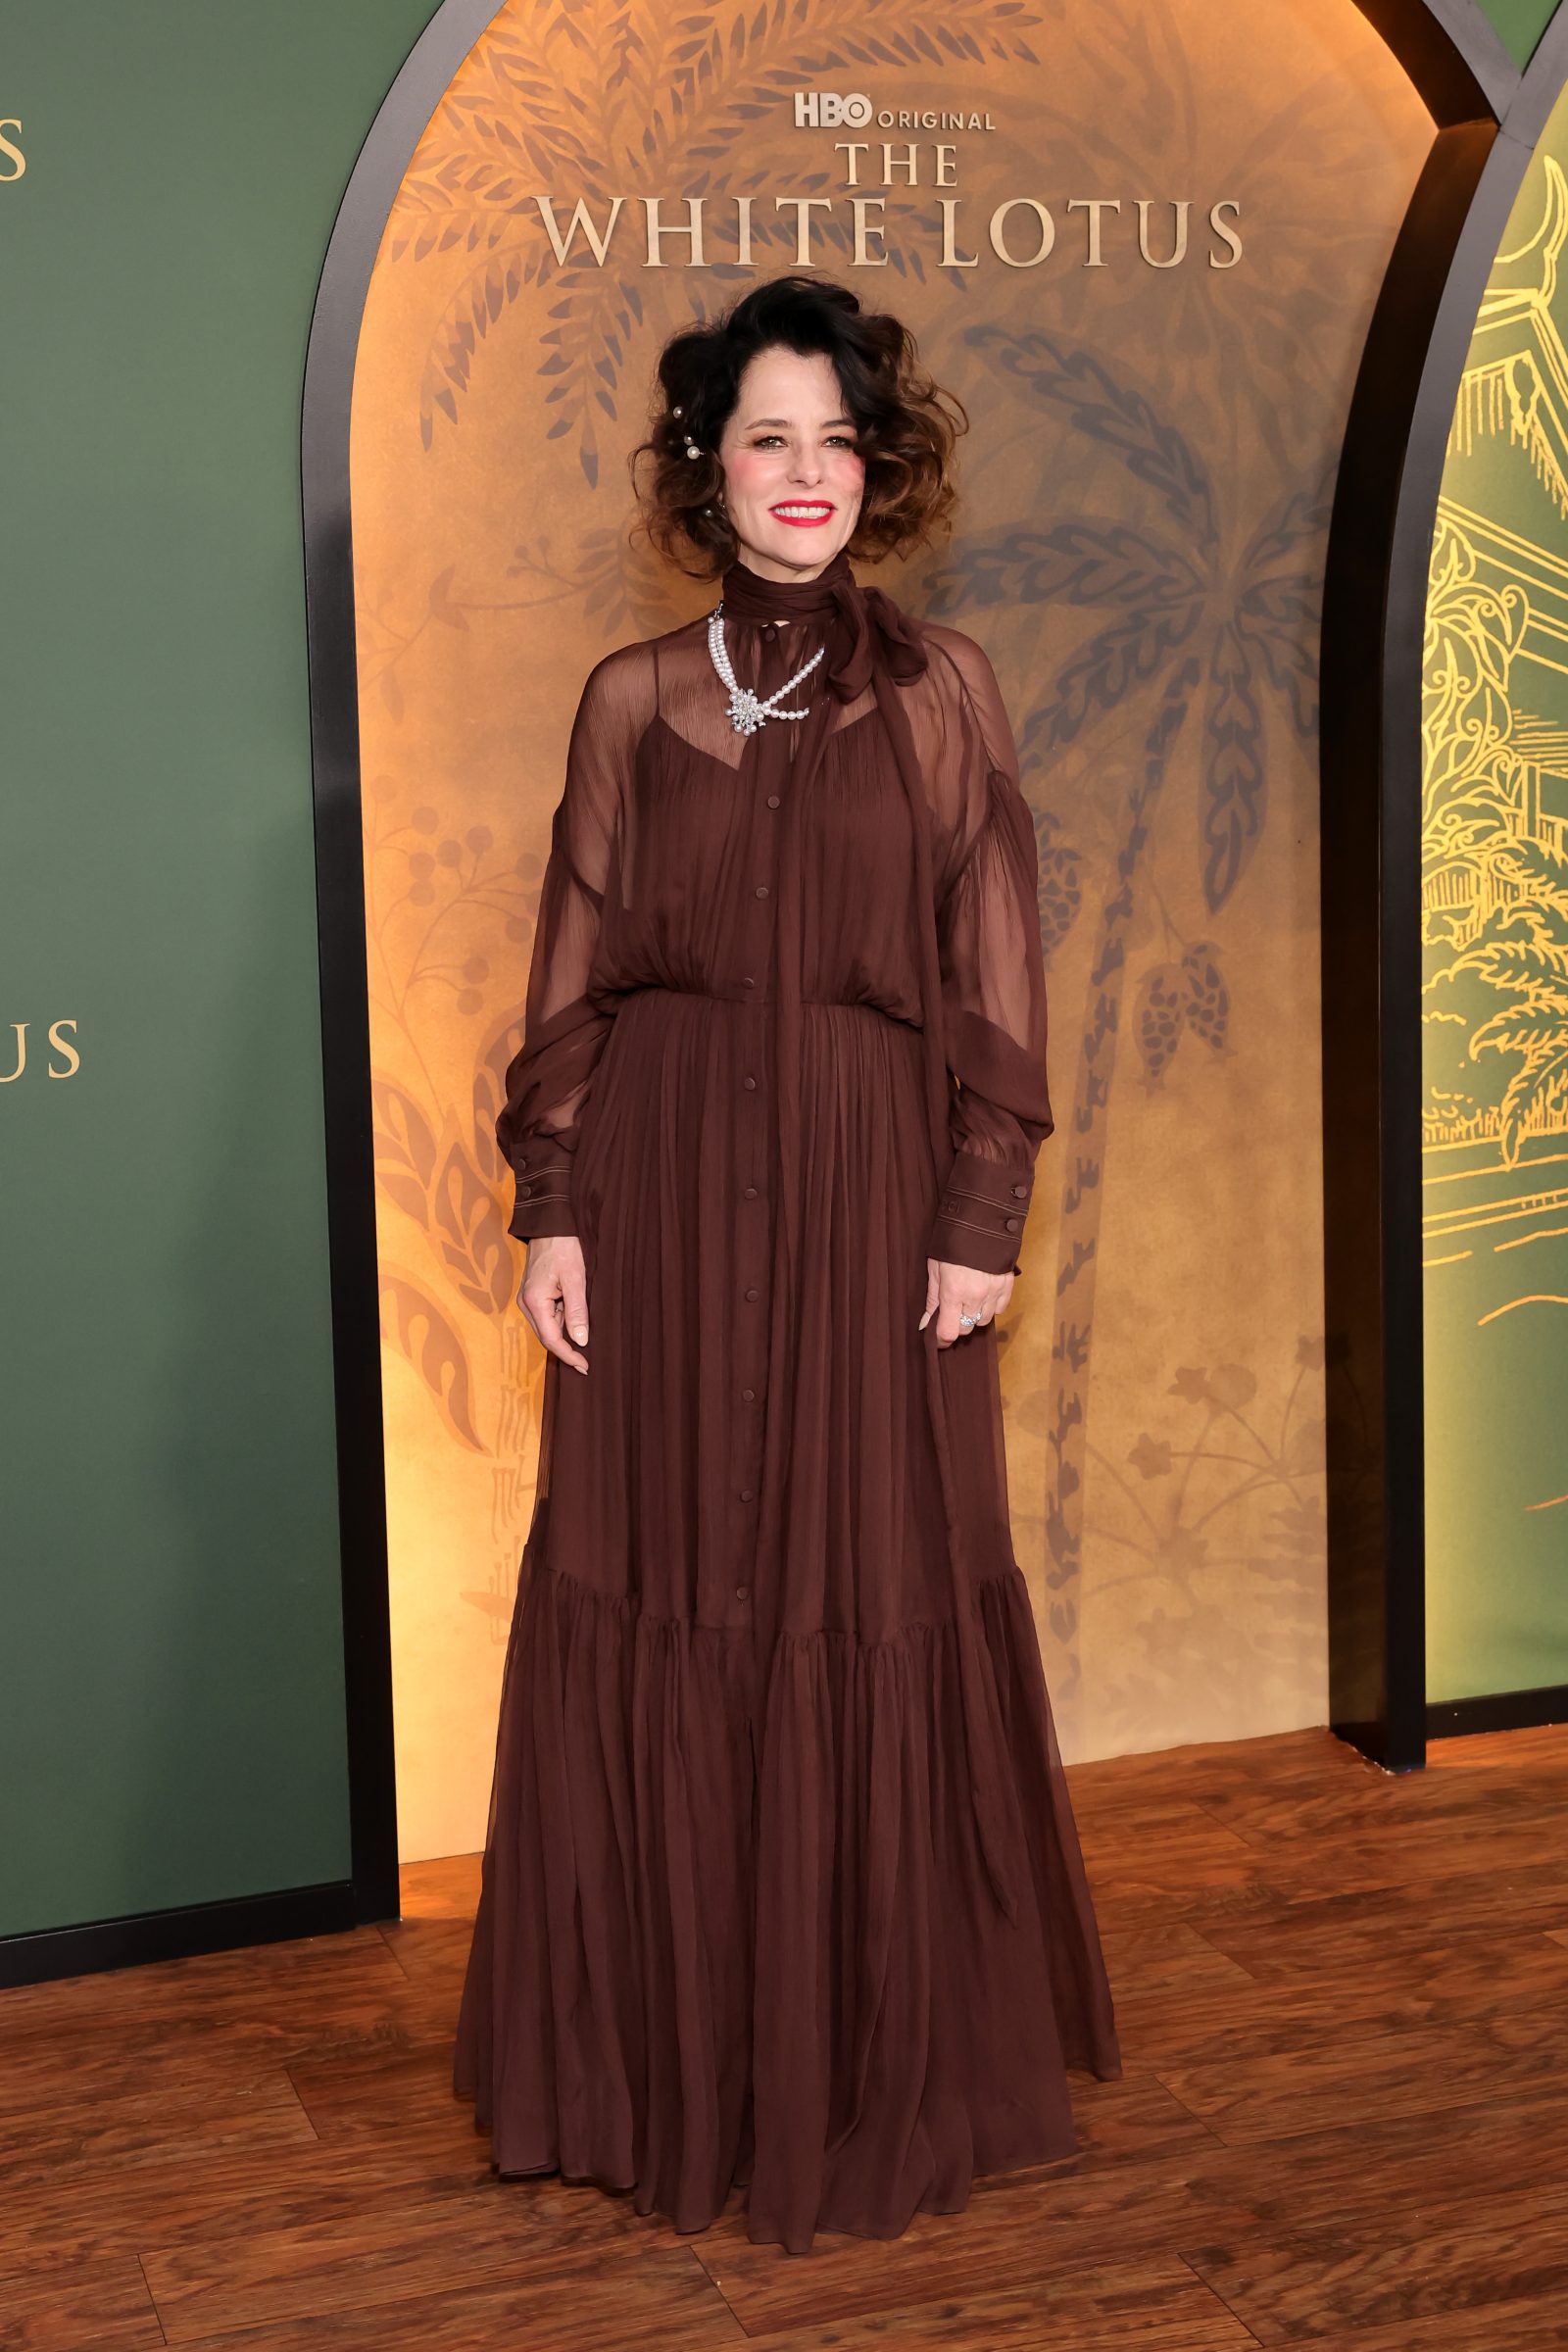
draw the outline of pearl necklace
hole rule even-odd
[[[776,707],[821,662],[826,648],[819,649],[808,663],[763,702],[752,691],[738,685],[725,646],[722,616],[724,608],[722,600],[710,616],[708,627],[708,641],[710,658],[721,683],[729,690],[731,721],[736,731],[748,735],[759,731],[770,716],[798,721],[808,714],[808,709],[783,710]]]

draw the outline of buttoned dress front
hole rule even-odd
[[[606,656],[589,675],[572,728],[500,1140],[515,1175],[514,1235],[576,1234],[588,1278],[588,1373],[547,1360],[537,1487],[505,1666],[480,1898],[459,2018],[454,2073],[506,2176],[552,2170],[622,2189],[686,2231],[708,2226],[741,2184],[750,2235],[804,2251],[819,2229],[891,2236],[918,2211],[959,2208],[975,2176],[1068,2155],[1077,2145],[1065,2072],[1120,2073],[1110,1998],[1008,1512],[995,1325],[940,1348],[924,1311],[928,1259],[1015,1270],[1040,1144],[1051,1131],[1035,839],[1001,692],[981,647],[858,586],[842,550],[813,581],[770,583],[736,561],[721,583],[734,674],[765,700],[821,648],[823,660],[785,704],[811,715],[737,733],[699,620]]]

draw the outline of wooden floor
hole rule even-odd
[[[831,2237],[806,2258],[749,2244],[735,2207],[704,2236],[683,2239],[596,2188],[492,2179],[487,2144],[450,2089],[450,2041],[477,1875],[473,1862],[411,1869],[402,1925],[0,1993],[0,2345],[136,2352],[166,2344],[279,2352],[529,2352],[766,2346],[772,2352],[1203,2351],[1287,2342],[1345,2352],[1522,2352],[1568,2343],[1568,1731],[1438,1743],[1426,1775],[1391,1779],[1321,1732],[1078,1768],[1071,1779],[1105,1938],[1128,2072],[1117,2084],[1073,2078],[1084,2147],[1072,2164],[979,2185],[966,2215],[920,2221],[890,2245]]]

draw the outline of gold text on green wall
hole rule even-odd
[[[0,118],[0,184],[20,180],[26,169],[25,157],[19,143],[22,135],[23,125],[19,118]]]
[[[41,1059],[36,1049],[29,1057],[28,1040],[29,1022],[11,1023],[14,1047],[5,1057],[10,1066],[0,1069],[0,1084],[12,1084],[29,1076],[41,1075],[53,1079],[71,1078],[80,1069],[80,1055],[75,1046],[61,1033],[68,1031],[74,1033],[79,1025],[75,1020],[60,1018],[47,1025],[47,1047],[64,1058],[65,1066],[56,1066],[52,1060]]]

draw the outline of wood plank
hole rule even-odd
[[[335,1936],[310,1937],[124,1968],[1,1991],[7,2052],[24,2047],[30,2037],[69,2030],[74,2040],[134,2027],[146,2031],[159,2024],[172,2031],[199,2030],[204,2020],[252,2020],[278,2030],[396,1998],[403,1977],[379,1931],[369,1927]]]
[[[1218,1949],[1193,1925],[1171,1920],[1162,1928],[1123,1928],[1102,1920],[1101,1930],[1106,1968],[1114,1988],[1120,1988],[1118,2019],[1127,2000],[1139,1993],[1153,1996],[1178,1988],[1185,1992],[1212,1986],[1235,1991],[1253,1983],[1246,1969]]]
[[[1348,2236],[1370,2220],[1383,2236],[1418,2240],[1430,2230],[1555,2226],[1568,2206],[1568,2101],[1536,2097],[1479,2118],[1473,2111],[1438,2111],[1336,2125],[1329,2130],[1231,2147],[1187,2172],[1193,2204],[1209,2203],[1230,2216],[1227,2228],[1236,2231],[1242,2215],[1259,2239],[1283,2235]]]
[[[1077,2175],[1025,2174],[977,2183],[968,2209],[959,2215],[919,2215],[901,2238],[883,2241],[821,2234],[808,2258],[781,2262],[774,2247],[751,2243],[739,2211],[691,2242],[752,2337],[857,2320],[885,2311],[1024,2291],[1039,2299],[1058,2278],[1106,2271],[1140,2256],[1165,2256],[1183,2237],[1200,2238],[1227,2218],[1240,2230],[1246,2218],[1194,2196],[1186,2180],[1160,2166],[1113,2164]]]
[[[380,2308],[388,2340],[402,2340],[404,2305],[416,2306],[454,2285],[533,2286],[542,2313],[593,2296],[610,2270],[632,2310],[683,2319],[701,2332],[693,2340],[731,2341],[740,2330],[707,2274],[669,2230],[634,2214],[629,2197],[580,2196],[570,2214],[547,2223],[523,2183],[495,2181],[489,2189],[464,2199],[389,2199],[377,2210],[320,2220],[297,2217],[287,2228],[146,2252],[141,2263],[168,2341],[172,2345],[249,2328]]]
[[[1160,2080],[1220,2137],[1234,2143],[1282,2136],[1294,2131],[1318,2130],[1341,2120],[1374,2122],[1391,2114],[1449,2114],[1459,2106],[1485,2111],[1498,2100],[1531,2092],[1544,2079],[1554,2094],[1568,2100],[1568,2048],[1555,2048],[1546,2040],[1533,2050],[1503,2052],[1456,2032],[1416,2030],[1395,2036],[1360,2034],[1344,2036],[1331,2047],[1257,2056],[1247,2061],[1161,2070]]]
[[[1392,1965],[1400,1951],[1414,1960],[1467,1943],[1473,1946],[1501,1936],[1550,1933],[1568,1928],[1568,1863],[1554,1859],[1494,1874],[1473,1867],[1425,1882],[1375,1886],[1292,1899],[1286,1892],[1254,1893],[1250,1903],[1182,1905],[1182,1911],[1217,1948],[1258,1978],[1321,1973],[1356,1974],[1366,1966]]]
[[[630,2271],[586,2257],[574,2267],[469,2282],[458,2276],[432,2293],[394,2302],[377,2301],[179,2340],[183,2352],[730,2352],[747,2340],[688,2248],[675,2243]]]
[[[256,2149],[310,2146],[317,2138],[286,2073],[279,2070],[210,2096],[204,2090],[194,2094],[189,2083],[162,2084],[150,2069],[148,2080],[97,2108],[48,2106],[24,2120],[12,2119],[0,2148],[0,2204],[32,2182],[69,2183],[79,2193],[94,2176],[146,2164],[162,2166],[172,2156],[194,2156],[209,2161],[227,2145]]]
[[[0,2340],[9,2352],[76,2352],[76,2348],[91,2346],[95,2352],[162,2352],[165,2339],[145,2278],[133,2256],[63,2270],[59,2263],[24,2274],[7,2275],[0,2266]]]
[[[410,2119],[380,2143],[360,2138],[268,2144],[243,2138],[172,2149],[160,2159],[125,2168],[112,2161],[43,2178],[0,2198],[0,2268],[195,2242],[220,2234],[256,2233],[288,2227],[292,2222],[372,2211],[398,2196],[475,2198],[494,2181],[487,2137],[474,2132],[470,2110],[456,2107],[448,2118]],[[585,2202],[595,2209],[599,2191],[551,2179],[525,2184],[544,2221]]]
[[[1116,2019],[1125,2061],[1157,2072],[1181,2065],[1219,2066],[1320,2049],[1332,2041],[1359,2045],[1371,2035],[1393,2043],[1415,2028],[1484,2035],[1502,2046],[1535,2046],[1568,2034],[1568,1951],[1545,1936],[1495,1938],[1458,1947],[1444,1959],[1425,1952],[1407,1972],[1396,1958],[1357,1979],[1319,1976],[1256,1980],[1242,1973],[1218,1986],[1200,1980],[1193,1986],[1163,1984],[1122,1991]]]
[[[1488,2306],[1523,2302],[1560,2309],[1568,2302],[1568,2231],[1558,2227],[1542,2236],[1508,2228],[1462,2233],[1426,2232],[1418,2239],[1383,2236],[1370,2217],[1365,2229],[1344,2238],[1256,2237],[1184,2248],[1185,2258],[1263,2344],[1281,2344],[1350,2329],[1393,2327],[1462,2311],[1469,2315],[1475,2346],[1491,2347]]]
[[[413,1983],[448,1999],[455,2017],[472,1936],[472,1915],[463,1919],[414,1917],[400,1924],[384,1924],[380,1931],[390,1954],[401,1970]]]
[[[986,2294],[970,2293],[873,2313],[858,2319],[748,2336],[765,2352],[963,2352],[976,2345],[1022,2352],[1245,2352],[1256,2343],[1249,2331],[1187,2266],[1166,2256],[1098,2269],[1062,2270],[1031,2285]]]
[[[1486,2305],[1482,2337],[1475,2310],[1467,2309],[1430,2315],[1382,2327],[1294,2340],[1310,2342],[1314,2352],[1551,2352],[1568,2344],[1568,2313],[1543,2300]]]

